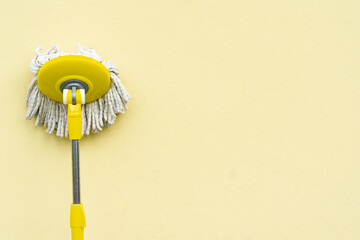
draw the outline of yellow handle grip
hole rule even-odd
[[[72,240],[84,240],[84,228],[72,228],[71,231]]]
[[[83,240],[84,238],[84,227],[86,227],[86,224],[85,215],[82,203],[78,204],[71,204],[70,217],[70,224],[71,230],[72,240]]]

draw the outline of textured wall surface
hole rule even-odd
[[[70,239],[69,209],[72,198],[70,141],[46,134],[42,127],[34,127],[34,120],[25,120],[25,94],[32,77],[28,65],[38,44],[47,49],[54,43],[66,51],[75,51],[77,43],[95,48],[104,59],[113,61],[119,66],[121,79],[133,98],[129,104],[129,111],[118,119],[114,125],[100,134],[87,137],[81,141],[81,191],[87,219],[86,239],[167,240],[275,240],[280,239],[305,240],[354,240],[360,238],[360,67],[360,1],[321,0],[187,1],[162,0],[156,1],[105,0],[69,1],[14,1],[2,0],[0,4],[0,105],[1,109],[0,160],[0,240],[59,240]]]

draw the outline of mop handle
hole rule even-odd
[[[70,226],[71,228],[72,240],[84,240],[84,228],[86,225],[85,216],[83,206],[80,200],[80,188],[79,165],[79,140],[75,139],[77,140],[72,140],[72,158],[73,180],[73,204],[71,204],[70,217]]]
[[[67,99],[63,102],[68,104],[68,110],[67,119],[68,123],[69,137],[72,141],[72,153],[73,187],[73,204],[71,204],[70,215],[70,224],[71,230],[72,240],[84,240],[84,228],[86,224],[85,216],[83,206],[80,200],[80,188],[79,165],[79,139],[81,139],[82,121],[81,103],[85,103],[84,99],[81,99],[83,94],[82,91],[78,90],[73,86],[72,89],[64,93],[64,99]]]

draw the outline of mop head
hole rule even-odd
[[[92,133],[98,133],[103,130],[103,127],[108,127],[113,124],[118,114],[123,113],[127,110],[127,103],[130,99],[130,96],[120,81],[118,69],[111,61],[103,61],[96,51],[90,48],[86,49],[78,46],[79,50],[72,53],[66,53],[62,51],[55,45],[44,53],[40,53],[41,47],[36,49],[36,55],[30,63],[29,70],[34,73],[33,79],[28,88],[26,99],[26,105],[28,108],[26,115],[26,119],[31,119],[36,116],[35,125],[42,125],[47,128],[45,132],[52,134],[55,130],[57,137],[68,137],[67,118],[67,105],[53,100],[44,95],[40,90],[37,83],[37,75],[42,65],[54,58],[66,55],[80,55],[92,58],[103,64],[109,71],[111,81],[109,89],[105,95],[95,101],[87,103],[82,106],[82,136]]]

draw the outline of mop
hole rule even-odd
[[[71,139],[72,145],[73,199],[70,210],[70,223],[72,240],[84,240],[84,228],[86,224],[83,206],[80,200],[79,155],[79,141],[82,137],[91,133],[99,133],[105,127],[112,126],[118,115],[124,113],[127,109],[127,104],[130,99],[130,97],[120,80],[118,68],[112,62],[102,60],[100,56],[92,48],[86,49],[78,46],[79,50],[72,53],[67,53],[62,51],[55,45],[41,54],[41,47],[36,49],[36,55],[31,62],[29,69],[34,75],[27,92],[26,101],[27,110],[26,117],[28,119],[36,118],[35,125],[42,125],[46,128],[46,132],[50,134],[55,132],[58,137]]]

